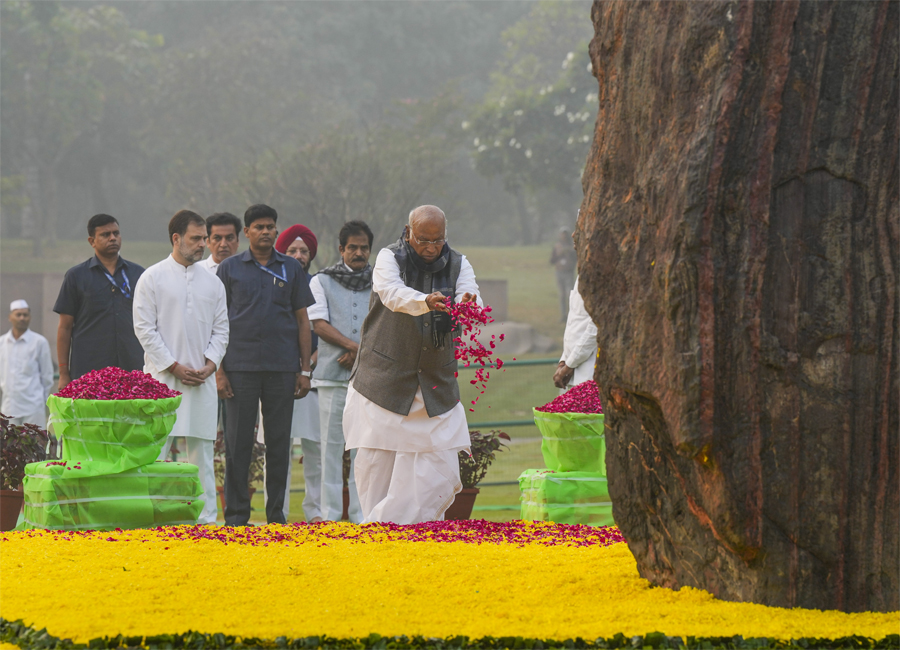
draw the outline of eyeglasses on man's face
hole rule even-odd
[[[424,246],[438,246],[442,247],[446,241],[446,239],[439,239],[431,241],[418,239],[410,229],[409,237],[419,245]]]

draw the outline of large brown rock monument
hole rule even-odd
[[[614,513],[645,578],[664,587],[696,586],[725,599],[850,611],[900,609],[900,501],[898,389],[898,262],[900,258],[898,84],[898,2],[865,2],[595,2],[592,12],[596,32],[590,50],[600,92],[595,138],[583,178],[585,196],[576,236],[582,292],[599,330],[597,374],[607,412],[609,477]]]

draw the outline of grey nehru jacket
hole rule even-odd
[[[372,291],[369,312],[363,324],[359,353],[351,376],[354,389],[366,398],[385,409],[401,415],[408,415],[417,390],[421,387],[428,417],[434,417],[448,412],[458,404],[460,396],[456,375],[458,363],[455,358],[454,334],[448,335],[448,344],[442,349],[434,347],[431,331],[431,312],[418,316],[392,311],[383,305],[377,293]],[[452,248],[449,256],[451,295],[455,295],[463,256]],[[427,284],[424,293],[431,292]]]
[[[359,343],[361,336],[361,329],[369,307],[371,288],[356,290],[347,289],[327,274],[320,273],[317,277],[327,300],[328,322],[347,338]],[[314,377],[318,379],[336,381],[345,381],[350,378],[351,370],[340,366],[338,359],[347,352],[344,348],[331,344],[320,337],[318,349],[318,360]]]

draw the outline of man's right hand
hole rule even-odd
[[[351,370],[354,364],[359,351],[359,345],[356,343],[351,341],[354,346],[345,348],[345,353],[340,356],[337,361],[340,366],[346,369]]]
[[[225,372],[220,368],[216,373],[217,392],[219,399],[230,399],[234,397],[234,394],[232,388]]]
[[[560,389],[565,389],[571,379],[574,375],[574,369],[569,367],[562,361],[560,361],[557,368],[556,372],[554,373],[553,380],[555,386]]]
[[[71,382],[71,377],[70,373],[67,369],[59,368],[59,382],[58,391],[63,390],[67,384]]]
[[[446,298],[440,291],[434,292],[428,295],[425,300],[429,310],[447,313],[449,310],[445,302]]]

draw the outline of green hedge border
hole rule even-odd
[[[85,645],[52,636],[44,629],[36,630],[19,620],[11,622],[0,617],[0,641],[31,649],[120,648],[176,649],[273,648],[291,648],[313,650],[540,650],[648,649],[757,650],[793,648],[833,650],[838,649],[900,649],[900,634],[888,636],[880,640],[852,636],[835,639],[804,638],[785,641],[768,638],[718,637],[671,637],[659,632],[629,638],[620,633],[612,637],[587,641],[580,638],[560,640],[513,637],[487,637],[473,639],[463,636],[440,638],[396,636],[386,637],[376,634],[360,638],[331,638],[323,635],[292,639],[281,637],[274,639],[241,638],[229,635],[192,632],[141,637],[109,636],[95,638]]]

